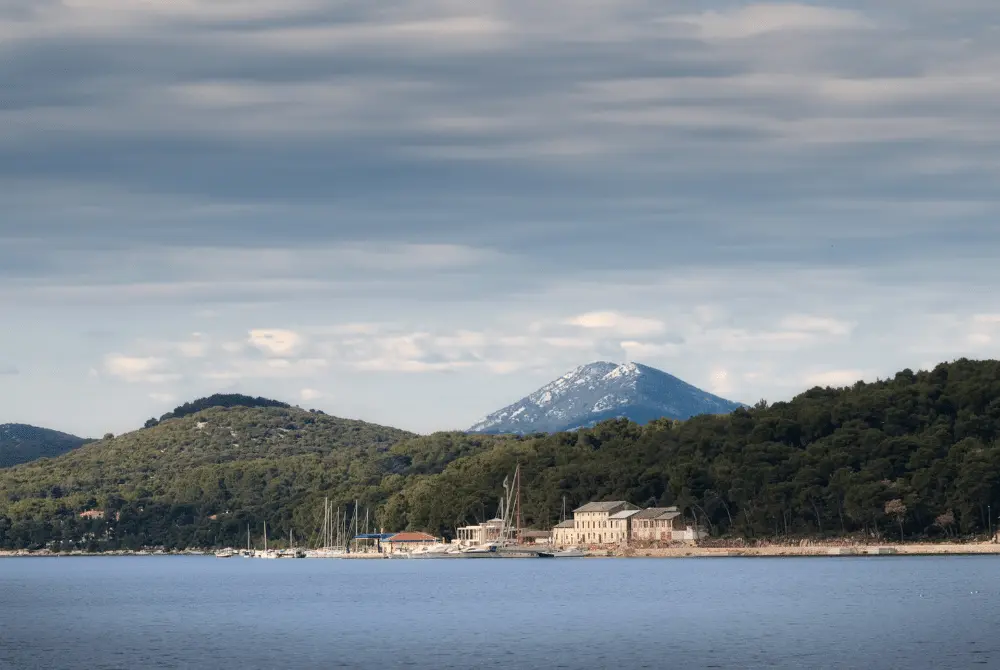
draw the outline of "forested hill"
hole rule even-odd
[[[88,440],[62,432],[23,424],[0,424],[0,468],[7,467],[40,459],[55,457],[84,445]]]
[[[545,528],[557,521],[564,495],[570,508],[589,500],[624,499],[640,505],[679,505],[689,519],[705,524],[714,535],[757,538],[837,536],[865,532],[882,537],[940,537],[981,533],[990,526],[989,513],[1000,513],[1000,362],[959,360],[919,374],[904,370],[889,380],[841,389],[811,389],[793,400],[684,421],[659,420],[642,427],[620,419],[575,432],[517,437],[448,433],[416,438],[400,431],[282,408],[211,409],[122,437],[89,445],[58,459],[0,471],[0,546],[79,546],[82,537],[97,548],[162,544],[170,546],[240,544],[248,523],[257,530],[265,519],[276,537],[315,535],[321,523],[323,498],[329,496],[334,505],[372,507],[380,526],[395,530],[410,528],[450,535],[456,526],[493,516],[505,476],[522,464],[522,508],[527,523]],[[92,508],[120,512],[120,519],[80,520],[79,511]]]
[[[291,408],[289,404],[279,401],[261,397],[255,397],[239,394],[216,394],[186,403],[163,415],[158,419],[153,418],[146,422],[146,428],[151,427],[162,421],[189,416],[201,411],[214,407],[274,407],[286,409]]]
[[[523,507],[532,523],[546,525],[556,521],[563,494],[573,506],[589,500],[622,499],[641,505],[679,505],[690,519],[706,525],[714,534],[752,537],[842,535],[859,532],[906,537],[982,533],[990,527],[989,513],[1000,513],[1000,362],[962,360],[917,374],[905,369],[892,379],[838,390],[814,388],[790,401],[741,409],[727,416],[699,416],[683,422],[661,420],[642,428],[624,421],[611,421],[577,433],[564,433],[506,445],[451,465],[439,476],[395,495],[386,507],[395,523],[439,531],[468,516],[467,502],[496,492],[504,474],[521,461],[526,492]]]

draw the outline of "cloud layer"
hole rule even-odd
[[[984,0],[796,3],[496,0],[473,5],[445,0],[354,2],[232,0],[159,2],[10,0],[0,5],[0,293],[6,322],[0,368],[0,398],[21,417],[93,434],[134,426],[171,403],[224,387],[275,395],[418,430],[462,426],[568,369],[596,358],[640,360],[742,401],[787,397],[807,385],[848,383],[961,355],[995,356],[1000,305],[985,289],[1000,279],[995,117],[1000,100],[998,8]]]

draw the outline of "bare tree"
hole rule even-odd
[[[901,499],[893,499],[886,502],[884,507],[884,511],[887,516],[896,520],[900,530],[900,541],[904,542],[903,529],[903,525],[907,511],[907,507]]]
[[[954,514],[950,510],[936,517],[935,524],[943,530],[949,538],[951,535],[951,529],[955,522]]]

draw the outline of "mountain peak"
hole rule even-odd
[[[636,362],[614,363],[606,361],[598,361],[578,367],[517,402],[489,415],[470,428],[468,432],[504,433],[557,432],[585,427],[610,418],[624,417],[642,424],[660,417],[686,419],[698,414],[728,413],[743,405],[713,395],[664,372]]]

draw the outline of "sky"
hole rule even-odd
[[[0,0],[0,422],[25,422],[89,436],[128,431],[188,400],[221,391],[246,393],[421,432],[463,428],[577,366],[597,360],[642,362],[735,401],[786,400],[814,385],[847,385],[962,357],[993,358],[1000,349],[1000,205],[1000,9],[993,0],[771,3],[628,0],[486,0]]]

